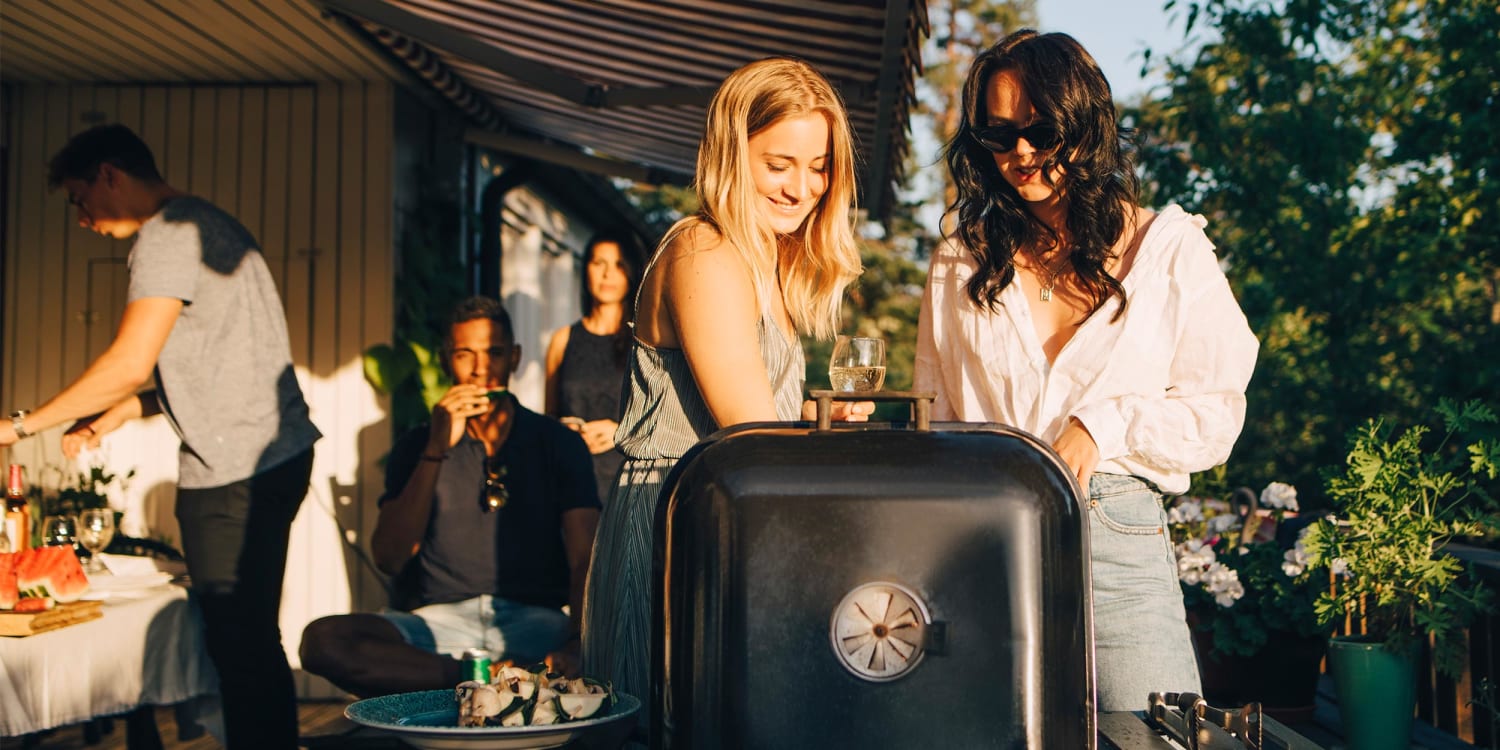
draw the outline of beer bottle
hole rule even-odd
[[[10,551],[16,552],[31,548],[30,522],[30,512],[24,490],[22,476],[22,466],[18,464],[10,464],[5,500],[4,515],[4,532],[9,541]]]

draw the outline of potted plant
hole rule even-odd
[[[1326,586],[1307,573],[1309,562],[1301,537],[1306,531],[1306,519],[1299,519],[1296,488],[1272,481],[1258,495],[1246,488],[1213,496],[1187,495],[1177,498],[1169,510],[1169,525],[1178,559],[1178,571],[1199,660],[1206,699],[1225,706],[1259,702],[1281,719],[1294,721],[1309,718],[1314,707],[1319,666],[1326,648],[1327,628],[1319,623],[1313,604]]]
[[[1445,554],[1443,547],[1455,539],[1490,536],[1499,528],[1494,491],[1500,457],[1500,441],[1476,438],[1476,430],[1497,421],[1493,410],[1477,401],[1460,404],[1444,399],[1435,410],[1444,423],[1433,442],[1428,425],[1415,425],[1399,431],[1382,420],[1372,420],[1352,434],[1345,468],[1329,477],[1326,488],[1336,514],[1315,524],[1304,541],[1311,562],[1328,566],[1335,575],[1335,585],[1316,602],[1320,620],[1329,624],[1348,615],[1363,631],[1335,638],[1330,648],[1330,661],[1349,744],[1359,748],[1408,747],[1415,699],[1415,661],[1420,641],[1431,638],[1434,664],[1441,673],[1456,678],[1462,673],[1466,629],[1477,613],[1490,610],[1492,595],[1458,558]]]

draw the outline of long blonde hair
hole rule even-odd
[[[855,200],[854,153],[845,107],[827,80],[807,63],[793,58],[775,57],[751,63],[730,74],[719,87],[709,107],[698,155],[694,186],[700,205],[699,214],[674,224],[662,242],[663,248],[698,225],[711,226],[743,259],[750,270],[762,313],[769,310],[770,294],[777,284],[778,240],[774,231],[760,218],[759,201],[750,169],[749,137],[782,120],[818,113],[828,120],[831,146],[827,167],[827,188],[795,238],[787,238],[795,254],[780,284],[787,312],[798,332],[822,339],[831,338],[837,330],[843,291],[862,269],[853,230],[852,211]]]

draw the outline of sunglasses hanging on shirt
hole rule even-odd
[[[481,500],[481,508],[483,512],[488,513],[496,511],[504,507],[508,500],[508,490],[503,480],[507,473],[507,467],[492,458],[486,461],[486,477],[483,494]]]

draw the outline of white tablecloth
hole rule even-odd
[[[144,590],[113,592],[104,600],[101,618],[26,637],[0,637],[0,736],[16,736],[128,711],[143,705],[172,705],[217,692],[217,677],[204,648],[198,612],[188,604],[186,589],[175,585],[160,585]]]

